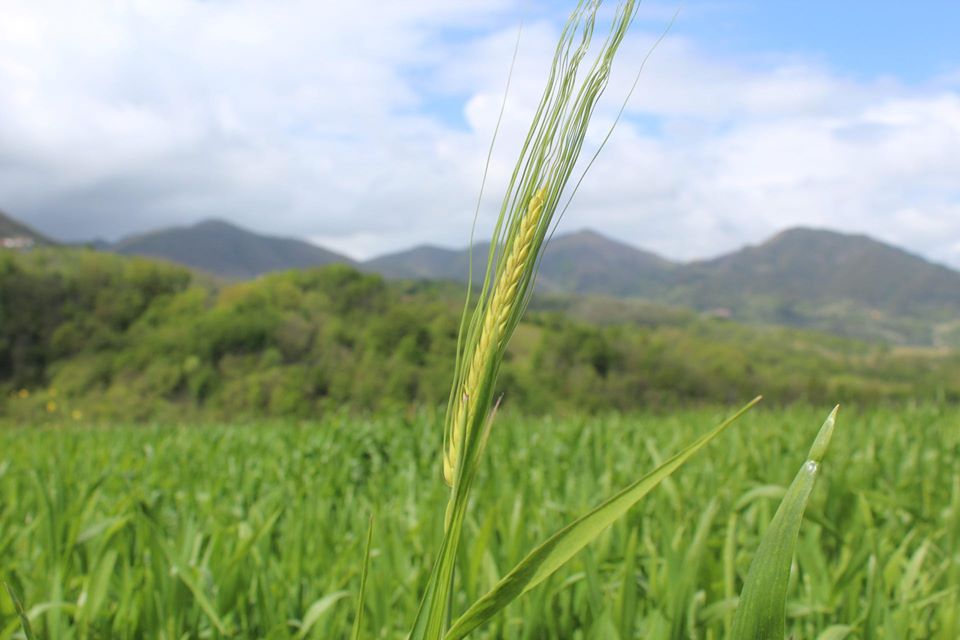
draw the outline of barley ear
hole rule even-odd
[[[445,481],[451,488],[454,484],[458,458],[463,447],[467,426],[473,424],[478,407],[470,399],[480,397],[479,389],[493,364],[499,360],[506,346],[510,319],[515,315],[523,301],[520,292],[524,289],[525,279],[532,271],[536,257],[536,245],[537,233],[541,226],[548,190],[546,185],[541,187],[531,199],[521,220],[516,234],[508,250],[507,256],[498,272],[494,290],[484,314],[479,339],[475,346],[454,413],[455,419],[451,423],[443,458],[443,473]]]

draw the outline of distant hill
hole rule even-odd
[[[696,262],[686,265],[679,281],[674,283],[681,290],[674,294],[680,299],[697,300],[697,306],[720,305],[729,300],[759,295],[774,296],[817,304],[833,304],[840,300],[849,300],[898,313],[933,312],[944,310],[960,310],[960,273],[939,265],[933,264],[920,257],[862,235],[848,235],[829,231],[798,228],[782,232],[759,246],[749,247],[712,260]]]
[[[544,291],[584,294],[601,294],[625,297],[658,297],[671,281],[679,265],[657,255],[611,239],[591,230],[583,230],[578,232],[554,237],[548,245],[541,264],[539,277]]]
[[[769,323],[809,328],[847,336],[898,344],[960,346],[960,273],[869,237],[808,228],[795,228],[780,233],[759,245],[746,247],[714,259],[680,264],[588,230],[553,237],[544,254],[537,285],[538,294],[554,296],[588,296],[591,302],[557,303],[562,307],[573,305],[598,321],[604,312],[619,316],[626,313],[613,302],[614,298],[646,301],[750,323]],[[249,279],[271,271],[344,263],[393,279],[462,282],[467,278],[470,252],[424,245],[357,264],[345,256],[300,240],[261,235],[222,221],[212,220],[189,226],[161,230],[124,239],[114,244],[98,244],[96,249],[161,258],[229,279]],[[0,213],[0,233],[34,238],[40,244],[50,241],[10,218]],[[490,243],[478,243],[474,249],[474,279],[482,279]]]
[[[466,281],[468,272],[468,254],[466,250],[456,250],[427,245],[421,245],[411,249],[374,258],[361,264],[362,269],[380,274],[391,279],[443,280]],[[488,244],[476,246],[474,255],[485,255]]]
[[[797,227],[783,232],[757,246],[750,246],[711,260],[679,264],[589,231],[557,236],[548,246],[542,262],[538,290],[545,293],[602,295],[642,299],[689,308],[737,320],[808,327],[844,335],[908,344],[960,344],[960,273],[866,236]],[[465,280],[467,250],[455,251],[433,247],[421,247],[368,261],[363,266],[389,277]],[[478,245],[477,254],[482,263],[488,245]]]
[[[0,211],[0,248],[28,248],[35,245],[51,245],[56,244],[48,238],[37,232],[28,226],[14,219],[2,211]]]
[[[805,228],[797,228],[782,232],[765,242],[711,260],[688,263],[678,270],[669,290],[657,299],[668,303],[721,312],[735,319],[811,327],[844,335],[906,343],[937,344],[945,342],[956,344],[960,331],[960,273],[869,237]]]
[[[677,265],[659,256],[616,241],[590,230],[555,236],[548,245],[538,276],[538,291],[555,293],[582,293],[632,297],[659,294],[668,283],[670,275]],[[423,244],[412,249],[375,258],[362,264],[361,268],[381,274],[390,279],[436,279],[466,281],[469,265],[468,249],[452,250]],[[474,248],[474,280],[482,280],[490,246],[489,242],[477,243]]]
[[[155,257],[178,263],[229,279],[249,279],[268,272],[325,265],[333,263],[353,264],[349,258],[301,240],[260,235],[220,220],[210,220],[186,227],[171,228],[126,238],[108,246],[107,250],[122,254]]]
[[[960,273],[864,235],[855,235],[805,228],[795,228],[780,233],[760,245],[747,247],[711,260],[678,263],[587,230],[556,236],[547,247],[539,275],[541,288],[547,292],[614,295],[621,297],[648,297],[704,309],[734,305],[759,296],[795,301],[799,304],[835,304],[839,301],[850,301],[899,313],[960,311]],[[427,245],[369,260],[362,266],[390,278],[465,280],[467,271],[468,250],[450,250]],[[475,245],[474,263],[484,267],[489,244]]]

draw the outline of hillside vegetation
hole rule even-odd
[[[46,249],[23,254],[0,253],[0,413],[16,420],[107,418],[136,420],[197,416],[315,416],[338,410],[368,411],[386,407],[436,406],[445,400],[462,301],[457,287],[391,281],[341,265],[274,274],[249,282],[219,286],[175,265],[84,250]],[[737,402],[761,392],[774,404],[806,399],[820,403],[933,398],[950,401],[960,399],[960,359],[955,352],[895,348],[791,329],[747,326],[664,307],[599,298],[558,298],[537,299],[510,348],[501,380],[505,406],[532,412],[669,407],[688,403]]]

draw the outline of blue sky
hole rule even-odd
[[[957,27],[960,23],[960,4],[951,0],[916,2],[880,0],[871,2],[794,0],[759,1],[722,3],[688,2],[689,14],[678,26],[679,31],[697,39],[720,55],[733,55],[748,59],[754,56],[796,54],[813,59],[842,73],[865,79],[890,76],[909,82],[926,82],[960,67],[960,47],[957,36]]]
[[[666,17],[679,9],[678,18],[671,30],[672,35],[690,38],[717,56],[733,60],[746,67],[766,67],[773,61],[802,60],[828,68],[839,75],[863,81],[887,80],[919,85],[951,81],[957,85],[960,66],[960,3],[952,0],[913,2],[880,0],[868,2],[809,0],[732,0],[719,2],[708,0],[688,0],[676,3],[660,2],[642,4],[639,20],[646,29],[660,29],[670,21]],[[560,0],[538,0],[501,15],[500,24],[505,26],[538,16],[547,16],[559,23],[569,11],[571,3]],[[452,122],[462,122],[462,95],[437,97],[429,107]],[[477,35],[477,28],[451,29],[444,37],[454,41]]]
[[[957,35],[960,18],[960,3],[953,0],[922,0],[915,2],[880,0],[861,1],[853,0],[686,0],[675,2],[646,2],[641,5],[640,17],[646,25],[655,26],[665,15],[679,8],[680,12],[672,33],[693,38],[718,55],[746,60],[795,55],[818,61],[843,73],[866,79],[891,76],[910,82],[923,82],[957,70],[960,65],[960,46]],[[572,4],[561,0],[536,0],[526,4],[527,15],[550,13],[560,20]],[[520,9],[512,18],[523,17],[524,9]]]
[[[536,100],[559,29],[572,4],[558,0],[399,0],[370,7],[297,0],[87,2],[6,0],[0,33],[0,208],[55,237],[74,240],[123,235],[217,216],[265,233],[308,238],[360,258],[423,243],[465,245],[480,179],[519,25],[524,24],[515,76],[477,232],[490,228],[497,199]],[[960,2],[686,1],[671,33],[650,59],[625,119],[584,184],[559,231],[588,227],[678,260],[705,257],[753,243],[790,226],[805,225],[873,235],[941,262],[960,266],[960,51],[954,32],[960,21]],[[606,100],[597,113],[597,133],[609,122],[641,60],[676,8],[671,2],[645,3],[621,54]]]

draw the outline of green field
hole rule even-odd
[[[56,428],[0,429],[0,567],[29,612],[39,636],[53,638],[341,638],[350,634],[369,514],[376,519],[363,637],[405,638],[439,543],[448,491],[440,477],[440,417],[413,413],[405,417],[333,418],[317,423],[275,422],[235,426]],[[755,410],[679,471],[565,568],[472,637],[492,638],[724,638],[754,550],[829,407]],[[852,625],[851,638],[958,638],[960,630],[960,409],[906,407],[880,410],[845,408],[800,534],[788,602],[788,628],[795,638],[814,638],[835,623]],[[701,409],[661,417],[647,414],[525,419],[508,412],[498,417],[465,530],[454,611],[461,611],[546,536],[716,423],[725,411]],[[19,626],[10,599],[0,594],[0,639],[17,637]]]

